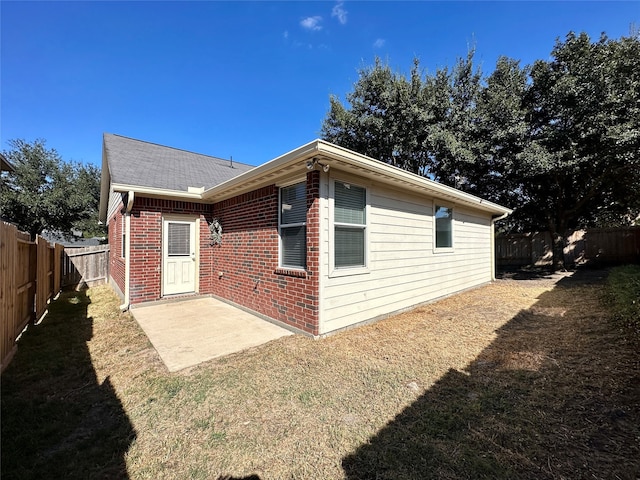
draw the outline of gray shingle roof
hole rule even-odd
[[[146,142],[118,135],[104,133],[104,147],[112,183],[172,190],[187,191],[188,187],[201,187],[210,188],[254,168],[255,167],[233,161],[233,168],[230,161],[222,159]]]

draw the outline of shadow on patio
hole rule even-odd
[[[599,302],[603,272],[578,272],[559,281],[554,289],[540,296],[534,306],[518,314],[496,332],[498,336],[464,371],[451,370],[367,442],[343,459],[342,465],[348,479],[505,478],[639,478],[640,469],[640,372],[636,350],[607,320],[606,314]]]
[[[84,291],[64,293],[49,305],[49,312],[40,324],[28,328],[19,341],[19,349],[12,362],[2,376],[2,458],[1,475],[3,479],[78,478],[97,478],[124,479],[128,477],[124,458],[136,434],[108,378],[101,383],[97,380],[87,343],[91,340],[93,332],[93,319],[86,314],[90,301]]]

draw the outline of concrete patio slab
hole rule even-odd
[[[210,297],[197,298],[135,307],[130,311],[151,342],[169,371],[174,372],[219,357],[254,347],[293,333],[236,307]]]

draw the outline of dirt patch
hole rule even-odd
[[[87,343],[98,382],[107,378],[122,406],[122,415],[135,431],[123,460],[130,478],[217,478],[223,474],[239,478],[255,475],[262,479],[337,478],[358,479],[451,478],[637,478],[640,474],[640,371],[636,346],[609,321],[609,314],[600,299],[602,284],[597,277],[566,273],[519,280],[512,277],[379,322],[319,340],[293,336],[175,374],[167,374],[132,318],[113,312],[107,290],[90,289],[89,315],[93,318],[93,335]],[[5,377],[20,379],[21,362],[16,359],[3,376],[3,445],[6,441],[5,406],[21,400],[21,382],[5,382]],[[81,454],[83,437],[70,428],[63,449],[76,448]],[[13,478],[3,447],[3,478]],[[86,419],[102,412],[88,408]],[[29,451],[24,444],[14,452]]]

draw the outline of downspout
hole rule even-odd
[[[127,198],[127,204],[125,210],[125,268],[124,303],[120,307],[121,312],[129,309],[130,303],[130,277],[131,247],[130,249],[131,241],[131,212],[134,201],[134,192],[129,190]]]
[[[491,237],[491,280],[492,282],[496,280],[496,270],[495,247],[495,222],[496,222],[505,218],[510,214],[510,211],[499,216],[492,217],[491,222],[491,231],[490,229]]]

